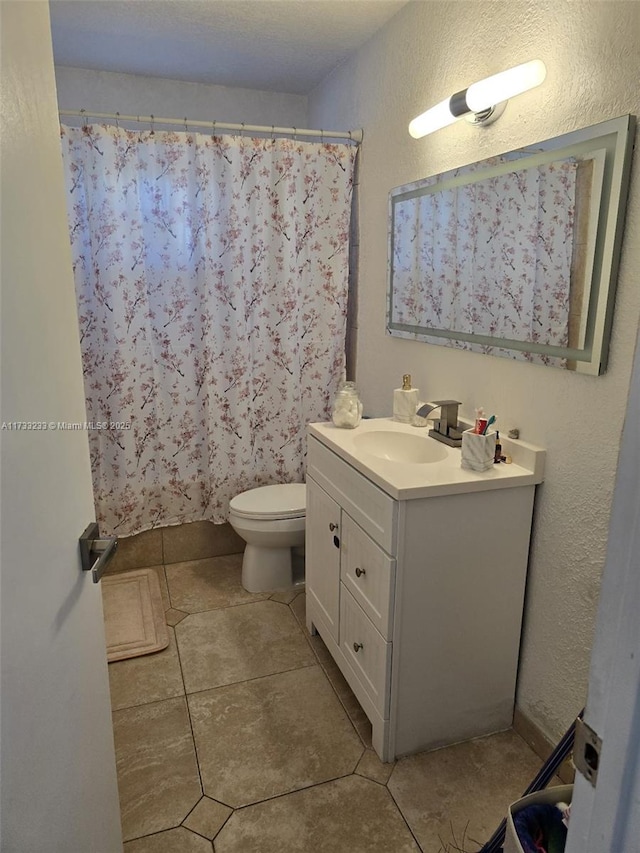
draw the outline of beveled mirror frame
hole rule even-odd
[[[548,363],[593,375],[602,374],[606,368],[615,297],[615,292],[635,131],[635,116],[625,115],[536,144],[393,189],[389,197],[387,331],[394,336],[521,359],[530,353],[543,355]],[[569,158],[579,158],[592,151],[598,162],[598,181],[599,205],[593,205],[592,239],[589,268],[588,309],[582,320],[579,346],[564,347],[429,326],[398,321],[398,316],[394,316],[394,287],[399,276],[394,277],[394,238],[398,205],[436,193],[443,193],[460,186],[467,186],[506,172],[514,172]]]

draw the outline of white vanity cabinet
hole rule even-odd
[[[383,760],[505,729],[512,723],[522,613],[535,483],[530,476],[523,486],[514,475],[512,485],[474,491],[422,496],[397,498],[365,475],[367,465],[354,466],[331,447],[331,435],[311,426],[308,441],[306,539],[306,615],[309,631],[318,631],[373,725],[373,747]]]
[[[306,498],[306,516],[313,519],[313,525],[306,525],[305,540],[305,554],[313,553],[313,565],[322,571],[315,571],[313,586],[309,588],[307,574],[305,580],[307,601],[313,600],[314,610],[320,614],[327,633],[335,643],[339,643],[339,615],[340,549],[341,511],[339,504],[310,479],[307,483]]]

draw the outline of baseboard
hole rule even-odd
[[[551,755],[556,745],[551,743],[535,723],[516,707],[514,712],[513,729],[533,750],[544,762]],[[570,784],[574,782],[575,770],[571,757],[568,757],[561,765],[556,775],[564,784]]]

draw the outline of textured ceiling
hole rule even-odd
[[[307,94],[329,73],[365,42],[405,4],[408,0],[51,0],[50,6],[55,63],[61,65],[290,93]]]

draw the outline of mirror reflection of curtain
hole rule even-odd
[[[230,497],[255,485],[303,480],[306,422],[330,418],[330,400],[344,370],[350,209],[355,148],[349,145],[169,132],[134,132],[110,126],[62,127],[62,143],[68,191],[68,207],[84,369],[87,421],[108,424],[89,433],[97,517],[102,533],[127,535],[156,526],[204,519],[225,522]],[[109,428],[110,421],[131,428]]]
[[[572,158],[497,176],[444,191],[438,191],[399,202],[394,211],[394,319],[400,323],[567,347],[568,335],[577,162]],[[549,363],[549,357],[513,352],[512,357]],[[466,347],[464,342],[449,341],[450,346]]]

